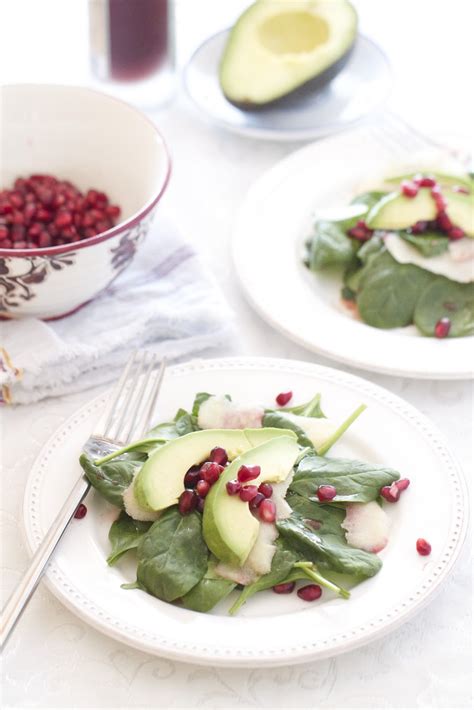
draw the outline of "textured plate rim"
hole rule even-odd
[[[305,162],[305,156],[321,145],[323,141],[318,140],[295,150],[265,171],[252,183],[246,194],[232,226],[231,244],[232,258],[239,283],[247,301],[260,317],[272,327],[290,340],[310,351],[317,353],[337,362],[367,371],[386,375],[406,377],[425,380],[469,380],[474,378],[474,370],[471,368],[459,371],[431,370],[416,368],[409,370],[402,368],[398,368],[394,365],[386,366],[373,361],[369,363],[359,359],[355,360],[348,356],[325,347],[323,341],[317,343],[309,342],[305,337],[285,326],[260,304],[254,295],[252,285],[248,280],[245,270],[242,266],[246,259],[242,253],[240,235],[243,230],[242,225],[248,219],[247,212],[255,210],[255,202],[259,193],[264,191],[268,192],[267,187],[283,174],[290,171],[297,172],[296,168],[301,162]],[[459,341],[474,341],[473,337],[455,339]],[[327,136],[327,140],[336,140],[338,135]]]
[[[234,652],[194,645],[176,644],[167,639],[119,622],[110,617],[86,595],[72,587],[52,560],[43,578],[51,592],[70,610],[95,629],[116,640],[142,651],[174,660],[202,665],[211,665],[233,667],[264,667],[296,664],[335,656],[358,648],[386,635],[410,619],[424,607],[440,589],[441,584],[448,575],[459,557],[467,531],[469,515],[467,488],[461,466],[446,444],[443,436],[431,422],[413,406],[384,388],[349,373],[301,361],[252,357],[237,357],[194,361],[169,367],[168,371],[173,377],[195,371],[230,370],[239,371],[264,369],[289,374],[312,376],[346,387],[361,394],[366,393],[404,418],[434,447],[455,487],[456,521],[450,541],[451,551],[447,552],[419,589],[413,591],[408,603],[404,601],[400,606],[401,615],[394,609],[383,617],[370,622],[364,626],[332,638],[330,642],[340,644],[336,647],[327,647],[328,642],[292,647],[290,657],[287,649],[268,649],[266,653],[246,650]],[[39,509],[40,501],[38,490],[44,476],[49,454],[56,448],[58,438],[65,438],[75,424],[105,401],[105,392],[81,407],[56,430],[41,450],[32,468],[25,490],[22,513],[23,530],[30,554],[37,548],[42,538]]]
[[[362,115],[339,126],[328,126],[326,130],[311,129],[287,131],[279,130],[240,127],[215,116],[215,114],[207,112],[196,102],[190,89],[189,71],[196,57],[207,44],[213,41],[219,36],[230,32],[231,26],[215,33],[204,40],[192,53],[183,70],[182,81],[187,97],[201,117],[205,118],[207,122],[240,135],[255,139],[293,142],[320,139],[352,128],[366,120],[370,114],[380,109],[386,102],[392,91],[393,85],[393,70],[387,55],[375,41],[362,33],[358,33],[358,39],[362,39],[376,51],[385,65],[388,78],[386,90],[376,106],[369,112]]]

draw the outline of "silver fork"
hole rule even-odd
[[[460,162],[465,166],[467,170],[472,169],[472,155],[467,151],[463,151],[440,143],[430,137],[426,136],[397,115],[386,111],[382,116],[380,122],[371,127],[371,132],[374,137],[392,156],[399,157],[400,153],[408,155],[430,148],[435,148],[446,153]]]
[[[158,366],[158,359],[155,354],[144,351],[137,351],[130,357],[120,378],[111,394],[108,404],[93,433],[84,444],[83,451],[92,458],[101,458],[119,449],[145,434],[149,429],[165,369],[165,360]],[[54,551],[79,505],[90,489],[90,482],[81,474],[33,557],[25,574],[6,604],[1,616],[0,631],[0,647],[4,646],[37,586]]]

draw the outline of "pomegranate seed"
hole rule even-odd
[[[98,194],[99,193],[95,190],[92,190],[92,189],[87,192],[86,197],[86,201],[91,205],[95,205],[97,200]]]
[[[218,464],[224,467],[228,462],[228,456],[226,450],[221,447],[214,447],[210,453],[209,460]]]
[[[322,594],[322,588],[318,585],[314,584],[310,584],[300,588],[297,592],[298,597],[305,601],[311,602],[316,600],[320,598]]]
[[[16,241],[15,244],[15,248],[18,249],[26,249],[27,247],[27,242],[25,241]]]
[[[435,187],[437,184],[435,179],[430,177],[418,177],[414,179],[415,184],[416,184],[420,187]]]
[[[224,468],[218,464],[214,462],[207,462],[202,465],[200,472],[201,478],[208,482],[211,485],[215,483],[218,479],[220,475]]]
[[[394,503],[398,501],[400,497],[400,491],[395,482],[389,486],[385,486],[380,489],[380,494],[387,502]]]
[[[13,208],[10,204],[6,203],[2,203],[4,204],[0,205],[0,214],[7,215],[5,214],[9,214],[13,212]]]
[[[273,591],[278,594],[289,594],[293,592],[295,586],[295,582],[289,582],[287,583],[283,583],[273,586]]]
[[[354,227],[347,232],[349,236],[356,239],[360,241],[366,241],[371,238],[372,233],[360,227]]]
[[[205,502],[204,498],[198,498],[196,505],[196,510],[201,513],[203,513],[204,509],[204,506]]]
[[[237,475],[238,480],[242,483],[245,483],[251,480],[257,479],[261,472],[261,467],[257,465],[255,466],[250,466],[242,465],[239,469]]]
[[[258,488],[259,493],[261,493],[265,498],[269,498],[272,496],[273,492],[273,488],[270,483],[265,483],[265,482],[260,484]]]
[[[11,235],[14,242],[19,241],[24,241],[26,234],[26,230],[24,226],[17,224],[12,226]]]
[[[414,224],[411,228],[411,233],[415,234],[415,235],[424,233],[427,229],[428,225],[428,221],[418,221],[418,222]]]
[[[292,398],[293,394],[292,390],[287,392],[283,392],[277,395],[276,397],[276,401],[279,406],[285,406]]]
[[[416,549],[418,553],[422,556],[428,556],[431,552],[432,548],[430,543],[424,539],[423,538],[419,538],[416,542]]]
[[[56,226],[60,229],[67,227],[72,224],[73,218],[70,213],[65,211],[66,212],[60,212],[57,216],[54,222]]]
[[[52,239],[48,232],[44,231],[39,235],[38,242],[38,246],[42,248],[49,247],[52,243]]]
[[[245,502],[249,502],[257,495],[258,491],[257,486],[251,485],[247,485],[249,486],[244,486],[240,488],[239,495],[240,499]]]
[[[315,530],[319,530],[322,526],[322,524],[320,521],[312,519],[305,519],[304,521],[306,525],[310,527]]]
[[[409,181],[403,181],[401,184],[401,190],[404,195],[410,198],[413,198],[417,196],[419,190],[418,185],[413,182]]]
[[[228,494],[231,495],[235,495],[240,492],[240,491],[242,487],[240,482],[236,480],[233,480],[226,483],[226,489]]]
[[[15,225],[24,225],[25,219],[24,214],[21,212],[14,212],[13,215],[12,219],[12,223]]]
[[[470,194],[469,190],[466,187],[458,185],[454,185],[452,189],[454,192],[466,194]]]
[[[257,510],[261,504],[265,499],[264,495],[258,492],[253,499],[249,502],[249,506],[252,511]]]
[[[448,237],[452,240],[457,240],[463,238],[465,235],[465,233],[461,228],[457,227],[452,227],[448,232]]]
[[[8,238],[8,235],[9,233],[7,228],[3,226],[0,226],[0,240],[3,240]]]
[[[334,499],[337,494],[336,488],[331,485],[320,485],[316,493],[318,498],[321,502],[330,501]]]
[[[446,212],[442,211],[438,214],[437,220],[437,224],[439,228],[443,231],[448,232],[452,229],[453,226],[451,221],[449,217]]]
[[[5,249],[10,249],[13,247],[13,243],[12,240],[8,239],[4,239],[2,243],[2,248]]]
[[[39,236],[43,230],[43,224],[37,222],[35,223],[29,227],[28,232],[28,236],[33,239]]]
[[[19,208],[23,207],[24,203],[24,198],[19,194],[14,192],[10,194],[10,202],[15,208]]]
[[[110,227],[111,226],[109,222],[105,220],[98,220],[100,221],[96,222],[96,227],[99,233],[107,231]]]
[[[260,504],[258,508],[258,514],[260,518],[263,522],[271,523],[275,522],[276,518],[276,508],[275,504],[272,500],[268,499],[264,499]]]
[[[121,212],[121,208],[115,205],[110,205],[106,207],[105,211],[107,216],[113,218],[117,218],[120,216]]]
[[[184,477],[184,486],[187,488],[194,488],[199,480],[201,479],[201,466],[192,466],[187,472]]]
[[[198,501],[198,497],[193,490],[185,490],[180,496],[178,502],[178,508],[181,515],[186,515],[190,513],[194,510],[196,506]]]
[[[395,482],[396,487],[397,487],[400,492],[405,490],[409,487],[410,483],[410,480],[405,478],[406,479],[401,479]]]
[[[87,513],[87,507],[83,504],[81,502],[77,508],[74,514],[74,518],[79,519],[81,519],[85,517]]]
[[[434,328],[434,333],[435,337],[439,338],[443,338],[447,337],[450,331],[451,326],[451,322],[449,318],[445,317],[439,319]]]
[[[199,480],[197,484],[196,483],[195,491],[200,497],[205,498],[208,493],[210,489],[210,483],[209,483],[205,480]]]

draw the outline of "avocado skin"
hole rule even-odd
[[[341,71],[349,61],[356,45],[357,37],[355,37],[353,43],[346,52],[333,64],[314,77],[285,95],[271,101],[259,104],[251,101],[235,101],[230,98],[222,91],[227,101],[237,108],[244,111],[256,111],[261,112],[268,109],[279,108],[291,108],[310,95],[317,93],[325,88]]]

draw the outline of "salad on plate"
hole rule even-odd
[[[386,329],[405,327],[414,324],[421,335],[441,338],[474,335],[474,179],[472,174],[459,175],[422,171],[386,178],[373,189],[357,195],[335,220],[317,219],[305,244],[304,264],[314,273],[337,270],[343,274],[342,300],[345,306],[357,317],[370,326]]]
[[[283,392],[272,407],[239,404],[228,395],[196,394],[191,411],[179,409],[173,421],[156,425],[145,438],[96,461],[83,454],[79,460],[90,483],[104,499],[120,510],[109,531],[110,551],[107,563],[115,566],[124,555],[136,555],[136,579],[122,587],[142,590],[162,600],[204,613],[210,611],[233,592],[228,611],[234,615],[254,594],[267,590],[286,595],[295,590],[302,603],[338,596],[348,600],[352,586],[378,573],[383,565],[379,554],[389,542],[390,517],[383,506],[397,502],[410,483],[388,466],[326,456],[328,452],[365,409],[363,404],[339,424],[325,417],[319,393],[308,403],[289,407],[292,392]]]

